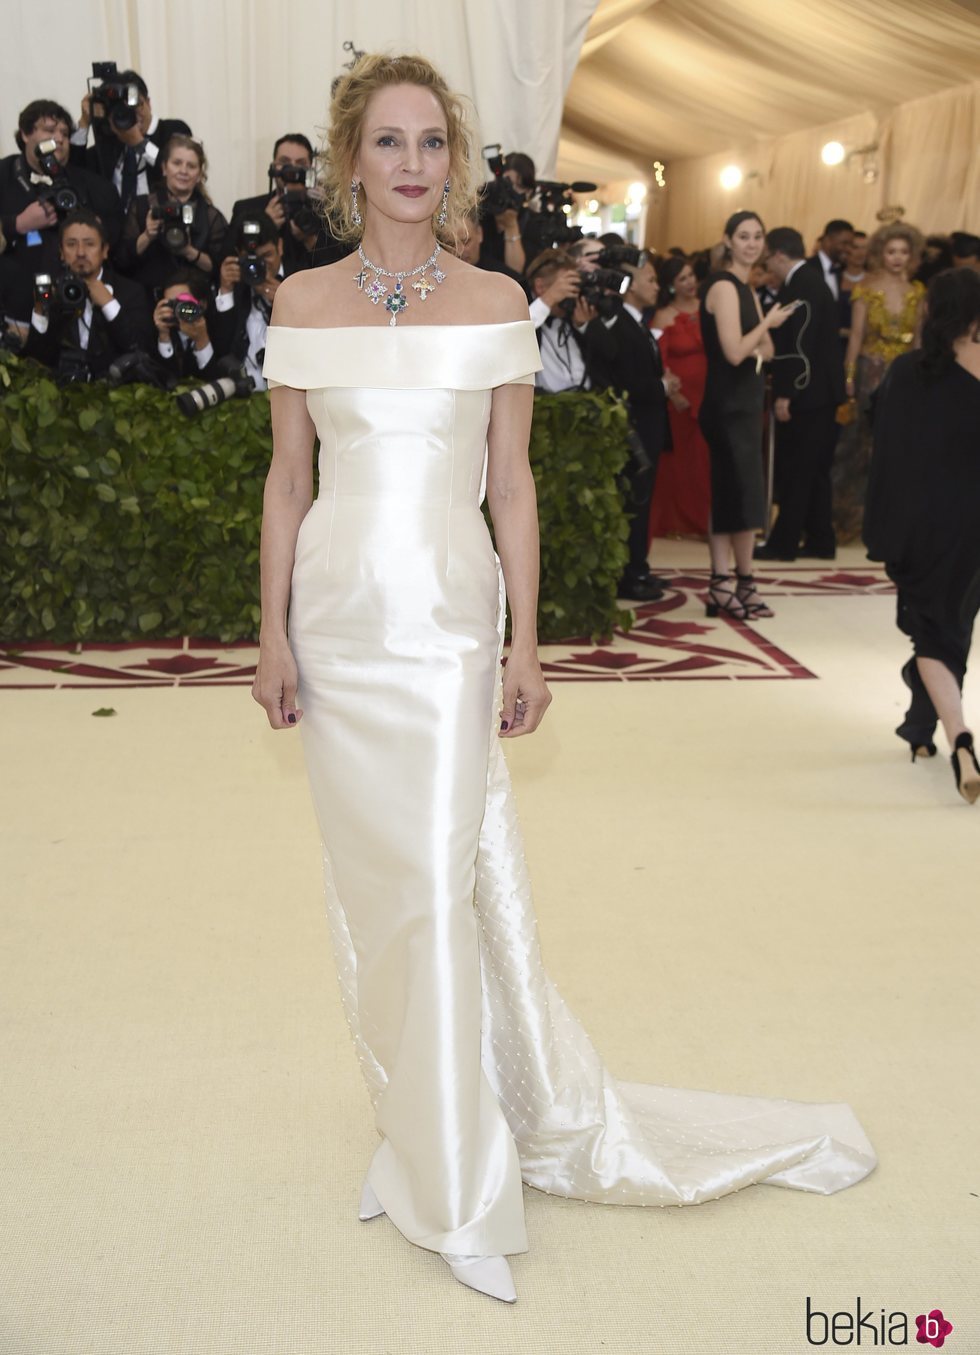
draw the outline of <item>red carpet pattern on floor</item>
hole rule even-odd
[[[547,681],[727,680],[812,678],[816,676],[766,637],[764,620],[751,625],[724,617],[709,620],[703,613],[708,570],[674,574],[662,601],[634,606],[636,622],[628,632],[615,631],[607,644],[594,644],[586,637],[540,647],[540,656]],[[204,687],[252,684],[258,649],[249,642],[227,644],[204,639],[176,638],[128,643],[53,645],[41,641],[18,645],[0,645],[0,687],[12,690],[141,687]],[[882,570],[843,571],[795,568],[791,571],[756,573],[760,590],[777,611],[779,597],[890,593],[893,589]]]

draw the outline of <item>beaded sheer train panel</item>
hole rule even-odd
[[[521,832],[504,752],[494,729],[489,762],[487,808],[480,839],[475,902],[480,922],[484,1002],[483,1063],[517,1143],[524,1182],[544,1191],[595,1202],[663,1206],[704,1202],[760,1182],[828,1194],[861,1180],[877,1164],[874,1151],[849,1105],[812,1103],[622,1082],[608,1071],[582,1027],[556,989],[543,964]]]

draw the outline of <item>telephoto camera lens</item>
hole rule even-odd
[[[188,417],[192,417],[229,399],[238,396],[247,396],[254,388],[254,380],[246,372],[242,364],[232,356],[219,360],[217,370],[223,374],[213,380],[180,394],[176,398],[178,408]]]

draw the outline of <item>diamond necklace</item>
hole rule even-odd
[[[412,269],[394,272],[382,268],[368,259],[361,245],[358,246],[358,255],[362,266],[353,279],[359,290],[363,291],[375,305],[384,297],[384,305],[390,316],[389,327],[395,327],[398,315],[410,303],[403,286],[404,280],[419,274],[423,275],[411,285],[419,294],[419,299],[424,302],[429,293],[445,280],[446,274],[437,267],[437,260],[442,248],[437,242],[434,252],[425,262]],[[380,281],[382,277],[395,278],[395,285],[390,295],[387,285]],[[374,273],[373,279],[368,283],[368,269]],[[431,279],[426,273],[431,269]]]

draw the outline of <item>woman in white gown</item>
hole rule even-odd
[[[551,700],[536,657],[537,520],[527,449],[538,351],[524,293],[508,278],[474,269],[440,249],[473,201],[472,158],[460,102],[422,58],[367,56],[334,91],[325,172],[327,208],[360,245],[348,260],[288,277],[277,292],[265,355],[273,422],[273,456],[264,496],[260,658],[253,691],[275,729],[300,728],[322,838],[328,915],[348,1022],[373,1104],[380,1140],[367,1170],[359,1217],[386,1214],[409,1241],[443,1254],[457,1280],[509,1302],[516,1297],[505,1256],[527,1250],[521,1184],[585,1200],[628,1205],[692,1205],[759,1182],[829,1194],[861,1180],[876,1164],[873,1150],[850,1108],[619,1082],[609,1073],[543,970],[517,820],[500,740],[534,732]],[[506,603],[512,614],[512,646],[500,683]],[[480,512],[485,493],[494,523],[499,559]],[[319,493],[312,505],[312,452],[319,437]]]

